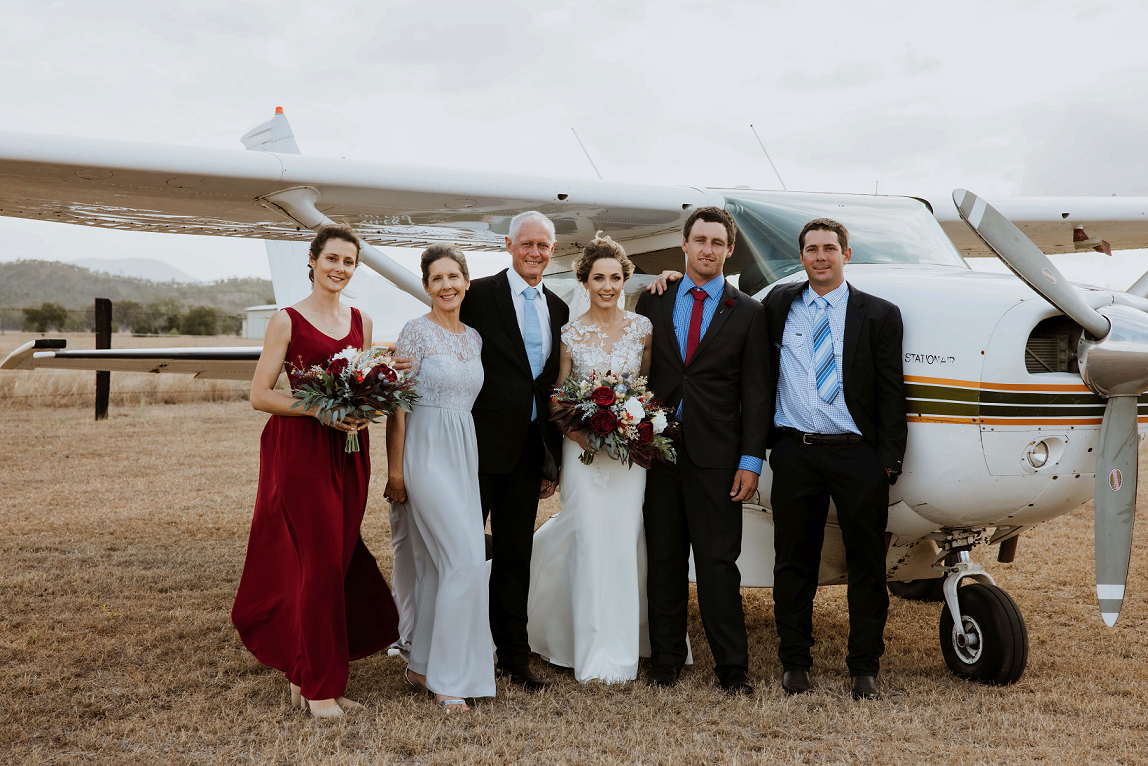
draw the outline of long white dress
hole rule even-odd
[[[484,532],[478,478],[478,451],[471,409],[484,380],[481,356],[481,336],[469,326],[462,334],[453,334],[423,316],[406,323],[396,344],[396,354],[411,359],[420,399],[406,418],[403,469],[407,498],[404,509],[415,574],[409,669],[426,677],[429,690],[460,697],[494,697],[495,679],[488,605],[489,594]]]
[[[624,682],[636,678],[639,658],[649,656],[646,598],[646,552],[642,511],[647,470],[637,466],[630,468],[600,452],[589,467],[579,461],[581,450],[571,439],[564,439],[560,481],[561,511],[539,527],[534,537],[528,604],[528,628],[530,648],[554,664],[573,668],[578,681]],[[570,350],[575,378],[584,378],[594,371],[639,374],[645,338],[652,332],[648,318],[627,311],[621,335],[613,341],[596,327],[576,318],[562,329],[562,343]]]

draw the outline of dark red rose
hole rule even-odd
[[[348,362],[346,358],[341,357],[331,361],[328,365],[326,370],[329,375],[336,376],[342,373],[348,366]]]
[[[636,428],[637,430],[639,443],[643,445],[648,444],[652,441],[654,435],[653,424],[649,421],[644,421],[637,424]]]
[[[610,410],[600,410],[591,417],[589,421],[590,428],[596,433],[603,435],[610,433],[617,427],[618,421],[615,415]]]
[[[732,299],[726,299],[724,302],[726,306],[731,308],[735,306],[735,300],[731,298]]]
[[[600,386],[592,392],[590,398],[592,402],[600,407],[607,407],[613,405],[616,399],[613,389],[607,386]]]

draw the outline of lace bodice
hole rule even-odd
[[[604,373],[609,370],[617,374],[627,372],[637,376],[640,372],[645,340],[652,332],[652,324],[647,317],[627,311],[620,330],[615,329],[616,337],[612,338],[610,334],[601,330],[598,325],[585,323],[580,316],[563,327],[561,337],[571,356],[573,376],[583,378],[593,371]]]
[[[407,322],[396,341],[395,355],[411,359],[411,372],[417,379],[416,390],[420,397],[417,405],[469,411],[483,384],[484,376],[481,355],[482,339],[475,329],[467,326],[463,334],[454,334],[441,327],[422,315]]]

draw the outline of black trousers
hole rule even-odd
[[[648,563],[648,615],[653,665],[669,664],[681,669],[687,656],[688,559],[692,545],[699,605],[706,636],[712,650],[719,679],[735,667],[748,672],[748,646],[740,587],[740,572],[735,562],[741,553],[742,527],[742,503],[729,500],[736,468],[708,469],[695,467],[683,445],[678,444],[676,465],[656,461],[647,474],[644,515]]]
[[[526,664],[530,653],[527,629],[527,607],[534,526],[538,508],[544,450],[539,424],[536,420],[530,424],[521,454],[513,470],[505,474],[479,473],[484,522],[489,515],[493,548],[491,565],[489,606],[491,630],[500,665],[511,666]]]
[[[884,648],[883,634],[889,603],[886,581],[886,532],[889,495],[889,480],[875,449],[867,443],[852,445],[807,445],[784,435],[769,455],[773,476],[771,499],[775,529],[774,599],[776,624],[779,637],[779,658],[784,670],[811,668],[812,612],[830,498],[835,505],[846,554],[848,574],[847,589],[850,629],[846,662],[851,675],[876,675]]]

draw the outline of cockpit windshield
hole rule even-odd
[[[726,207],[738,224],[736,248],[726,267],[727,272],[740,272],[739,287],[751,296],[774,281],[803,269],[799,260],[797,238],[804,224],[813,218],[826,217],[839,221],[848,229],[852,264],[931,264],[969,268],[924,203],[912,198],[856,195],[806,194],[737,191],[726,195]]]

